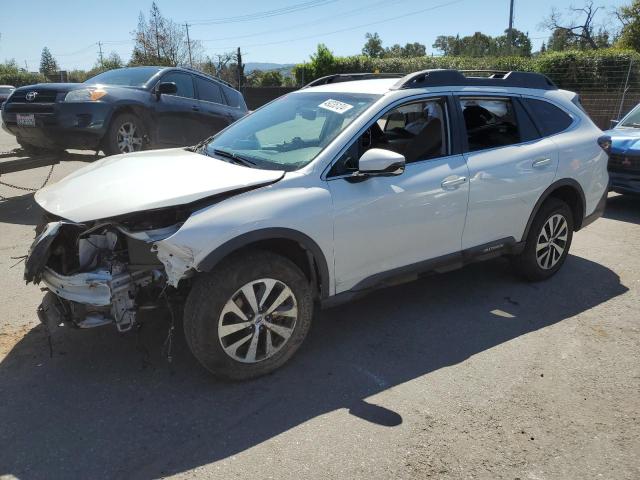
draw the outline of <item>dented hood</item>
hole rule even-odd
[[[135,212],[186,204],[214,195],[274,183],[283,177],[284,171],[264,170],[246,167],[182,149],[167,149],[112,156],[98,161],[73,173],[57,183],[39,190],[35,196],[37,203],[47,211],[68,220],[79,222],[108,218]]]

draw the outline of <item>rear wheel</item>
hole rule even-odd
[[[216,376],[234,380],[242,380],[264,375],[282,366],[298,349],[306,336],[311,324],[313,308],[312,292],[307,278],[295,264],[286,258],[269,252],[255,250],[231,258],[214,271],[198,279],[189,295],[185,308],[184,325],[186,339],[195,357]]]
[[[526,240],[525,248],[522,253],[512,259],[517,271],[527,279],[531,281],[540,281],[551,277],[561,268],[568,254],[572,239],[574,224],[572,212],[568,205],[561,200],[552,197],[546,200],[535,217]]]
[[[126,113],[117,115],[111,122],[103,143],[103,149],[106,155],[112,155],[135,152],[143,150],[145,146],[146,132],[142,122],[136,115]]]

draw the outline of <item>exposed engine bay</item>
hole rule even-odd
[[[134,230],[121,223],[107,221],[90,224],[79,224],[63,221],[54,221],[40,227],[25,264],[25,281],[43,284],[48,292],[38,310],[39,319],[51,328],[64,324],[82,328],[90,328],[113,323],[120,332],[130,331],[138,322],[138,312],[145,310],[150,310],[167,306],[169,301],[168,295],[175,295],[176,290],[168,286],[164,265],[158,258],[154,249],[154,242],[175,233],[181,224],[143,230]]]

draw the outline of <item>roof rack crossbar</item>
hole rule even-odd
[[[405,74],[399,73],[343,73],[339,74],[335,74],[322,77],[312,81],[301,88],[307,88],[315,86],[351,81],[374,79],[395,78],[403,78]]]
[[[397,90],[404,89],[449,86],[478,86],[511,87],[527,88],[547,90],[554,90],[558,88],[549,78],[542,74],[537,73],[513,71],[473,70],[433,69],[413,73],[405,76],[391,88]],[[464,73],[486,73],[490,76],[468,76]]]

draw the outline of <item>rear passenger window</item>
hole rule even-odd
[[[520,143],[521,138],[512,101],[504,98],[468,98],[460,98],[462,111],[466,128],[469,151],[475,151],[500,147]]]
[[[242,101],[242,97],[240,93],[232,89],[224,87],[224,93],[227,100],[228,105],[232,107],[237,108],[241,106]]]
[[[199,97],[200,100],[221,104],[225,103],[222,96],[222,92],[220,86],[213,82],[197,77],[195,78]]]
[[[534,118],[536,123],[544,136],[547,136],[562,132],[570,126],[573,120],[569,115],[559,108],[546,101],[528,98],[524,99]]]

